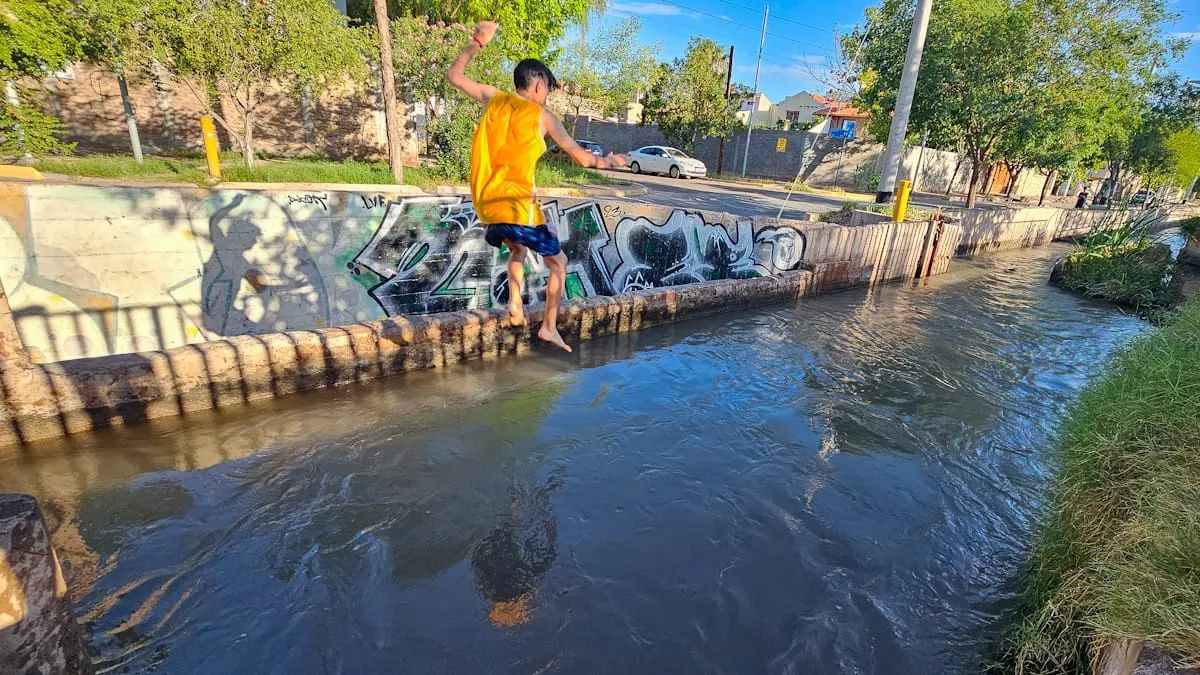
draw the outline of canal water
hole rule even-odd
[[[1050,476],[1048,442],[1065,407],[1114,350],[1148,326],[1109,307],[1068,296],[1045,285],[1051,261],[1067,249],[1053,246],[961,262],[929,284],[857,290],[585,343],[573,357],[548,354],[461,367],[50,443],[0,456],[0,491],[29,491],[43,501],[100,669],[120,673],[910,673],[979,672],[1011,614]]]

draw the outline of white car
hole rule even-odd
[[[628,154],[630,170],[634,173],[651,173],[666,174],[674,178],[686,177],[699,178],[706,177],[707,169],[704,163],[691,157],[681,150],[674,148],[662,146],[646,146],[633,151]]]

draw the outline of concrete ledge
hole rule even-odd
[[[43,365],[11,364],[0,370],[0,391],[5,399],[0,411],[0,446],[21,443],[104,427],[208,409],[228,407],[305,390],[326,388],[416,370],[442,367],[467,360],[497,358],[528,351],[533,343],[530,327],[510,328],[501,310],[472,310],[415,317],[396,317],[380,321],[331,328],[237,337],[156,351],[72,360]],[[811,271],[794,271],[772,276],[652,289],[615,296],[598,296],[565,303],[560,314],[560,330],[568,341],[579,341],[733,310],[792,301],[813,291]],[[530,326],[541,322],[541,309],[528,311]]]
[[[67,589],[42,516],[34,498],[27,495],[0,495],[0,672],[78,675],[94,673],[67,595]]]
[[[537,188],[537,196],[543,198],[591,198],[614,197],[620,198],[645,195],[649,193],[649,189],[642,185],[635,184],[627,186],[583,186],[576,188]],[[466,186],[438,186],[432,194],[456,196],[470,196],[470,188]]]

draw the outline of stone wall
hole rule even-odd
[[[7,290],[17,331],[35,362],[165,349],[229,337],[352,324],[394,316],[489,308],[507,302],[505,258],[485,243],[470,201],[451,196],[402,196],[372,192],[110,187],[0,182],[0,279]],[[560,234],[569,262],[566,294],[569,299],[620,294],[634,290],[720,279],[745,279],[800,269],[800,264],[855,260],[855,284],[900,277],[912,268],[925,223],[848,228],[807,221],[789,221],[667,209],[651,205],[571,199],[544,200],[545,218]],[[527,280],[526,301],[534,307],[544,302],[547,269],[535,255]]]

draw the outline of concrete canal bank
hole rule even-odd
[[[0,281],[8,295],[0,304],[0,348],[3,352],[0,446],[352,382],[471,359],[499,357],[529,348],[529,331],[511,329],[494,308],[508,300],[502,254],[486,246],[470,202],[454,196],[401,196],[341,189],[301,192],[248,189],[158,188],[4,183],[0,185]],[[891,223],[867,213],[853,226],[670,209],[643,204],[562,198],[544,202],[545,218],[559,230],[569,261],[564,331],[576,340],[855,286],[911,279],[944,272],[952,255],[1037,245],[1086,231],[1102,213],[1051,209],[1014,209],[961,214],[955,223],[921,222]],[[526,301],[535,315],[544,300],[546,269],[537,261],[531,265]]]

